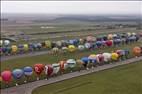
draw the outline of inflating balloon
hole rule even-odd
[[[56,74],[60,71],[60,64],[52,64],[53,69],[53,73]]]
[[[23,47],[24,45],[24,50],[27,51],[28,51],[29,47],[28,48],[28,44],[24,44]]]
[[[78,49],[81,51],[85,49],[84,45],[78,45]]]
[[[42,73],[44,69],[44,65],[42,64],[35,64],[33,68],[34,68],[34,72],[36,73],[38,77],[37,76],[37,80],[39,80],[39,77],[41,73]]]
[[[141,51],[142,51],[140,47],[137,46],[133,48],[133,54],[136,56],[140,56],[141,55]]]
[[[88,70],[87,64],[88,66],[89,61],[88,57],[85,57],[81,58],[81,59],[85,68]]]
[[[67,63],[69,68],[74,68],[76,65],[76,61],[73,59],[69,59],[65,62]]]
[[[50,77],[53,73],[53,66],[51,65],[46,65],[45,68],[45,73],[47,76],[47,80],[49,76]]]
[[[63,73],[65,69],[67,69],[68,66],[67,65],[66,61],[59,61],[60,67],[61,72]]]
[[[7,84],[11,81],[12,77],[12,75],[11,71],[7,70],[6,70],[2,72],[1,75],[3,81]]]
[[[45,44],[46,48],[51,48],[52,44],[51,41],[45,41]]]
[[[24,74],[23,70],[21,69],[14,69],[12,72],[12,74],[15,80],[16,79],[20,79]]]
[[[4,40],[4,45],[8,46],[10,43],[10,41],[8,40]]]
[[[90,49],[91,48],[91,44],[89,43],[85,43],[85,45],[84,45],[86,49]]]
[[[111,54],[109,53],[104,53],[102,54],[104,58],[104,61],[107,62],[111,60]]]
[[[11,48],[12,48],[12,52],[15,53],[18,51],[18,47],[16,45],[12,45]]]
[[[104,56],[101,54],[97,54],[96,57],[98,63],[100,64],[104,62]]]
[[[106,45],[110,47],[110,45],[111,47],[113,43],[112,40],[107,40],[106,43]]]
[[[69,45],[68,48],[68,49],[70,52],[74,52],[76,49],[77,48],[73,45]]]
[[[108,34],[108,40],[112,40],[113,39],[113,35],[112,34]]]
[[[87,42],[92,42],[96,41],[96,38],[92,36],[87,36],[86,39]]]
[[[118,60],[119,55],[116,53],[111,53],[111,59],[116,61],[117,60]]]
[[[26,66],[28,67],[24,67],[23,72],[24,70],[24,75],[27,76],[31,76],[33,74],[33,70],[32,67]]]
[[[90,54],[92,55],[89,55],[88,59],[89,59],[91,63],[96,63],[96,55],[94,54]]]

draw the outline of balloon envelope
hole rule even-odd
[[[23,72],[24,70],[24,75],[27,76],[31,76],[33,72],[33,71],[32,67],[26,66],[28,67],[24,67]]]
[[[10,82],[12,78],[12,74],[11,71],[7,70],[5,72],[4,70],[1,74],[2,80],[6,82],[7,83],[9,83]]]
[[[77,62],[73,59],[68,59],[67,62],[68,66],[71,68],[75,67],[76,63]]]
[[[111,59],[114,60],[118,60],[119,55],[116,53],[111,53]]]
[[[15,80],[16,79],[20,79],[24,74],[23,70],[21,69],[14,69],[12,72],[12,74]]]
[[[60,68],[60,64],[52,64],[53,69],[53,73],[56,74],[59,72]]]
[[[45,68],[45,74],[49,76],[51,76],[53,72],[53,66],[51,65],[46,65]]]
[[[140,47],[134,47],[133,50],[133,54],[136,56],[140,56],[141,55],[141,51],[142,51]]]
[[[34,67],[34,72],[38,75],[40,75],[44,69],[44,65],[42,64],[35,64]]]

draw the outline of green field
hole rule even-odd
[[[142,61],[139,62],[127,65],[117,67],[117,68],[110,69],[103,71],[95,73],[94,73],[87,75],[75,78],[74,78],[60,82],[53,84],[42,86],[34,90],[32,94],[141,94],[142,90],[142,71],[141,73],[142,65]]]

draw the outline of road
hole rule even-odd
[[[7,88],[8,89],[3,89],[1,90],[1,94],[31,94],[34,89],[44,85],[48,85],[49,84],[54,83],[68,79],[69,79],[80,76],[96,72],[103,70],[112,68],[123,65],[133,63],[137,61],[141,61],[142,59],[142,55],[141,57],[133,58],[123,61],[115,63],[103,65],[104,66],[99,66],[93,69],[87,70],[83,70],[80,72],[75,72],[69,73],[55,77],[53,77],[48,80],[41,80],[25,84],[13,87]]]

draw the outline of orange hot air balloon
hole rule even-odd
[[[133,54],[136,56],[140,56],[141,55],[141,51],[142,51],[140,47],[137,46],[133,48]]]
[[[61,72],[63,73],[63,72],[66,68],[66,63],[65,65],[66,61],[60,61],[59,63]]]

